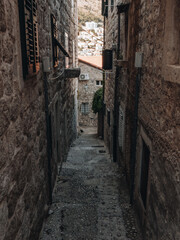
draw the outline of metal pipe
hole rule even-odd
[[[118,108],[117,110],[118,106],[117,100],[118,94],[117,95],[118,87],[118,79],[120,72],[120,70],[118,66],[116,66],[115,80],[114,95],[114,116],[113,133],[113,161],[116,162],[117,160],[117,119],[118,119],[117,114]],[[118,40],[117,55],[117,59],[119,59],[120,47],[120,30],[121,32],[120,23],[121,23],[120,20],[120,14],[118,11]]]
[[[52,178],[51,161],[51,143],[50,138],[51,140],[50,132],[50,128],[49,115],[49,111],[48,107],[49,103],[48,96],[48,89],[47,76],[45,72],[44,74],[44,90],[45,106],[45,112],[46,124],[46,128],[47,144],[47,149],[48,165],[48,177],[49,193],[49,204],[52,204],[52,183],[51,178]]]
[[[120,49],[120,29],[121,31],[120,24],[120,13],[118,13],[118,41],[117,54],[117,59],[119,59]]]
[[[102,137],[104,140],[104,120],[105,110],[104,103],[105,89],[105,71],[103,68],[103,111],[102,115],[103,113],[102,120]],[[103,43],[103,47],[105,50],[105,15],[104,17],[104,32],[103,41],[104,39]]]
[[[117,101],[117,97],[118,83],[119,69],[120,68],[116,67],[115,83],[114,94],[114,116],[113,131],[113,162],[116,162],[117,160],[117,108],[118,106]]]
[[[104,139],[104,122],[105,108],[104,100],[105,92],[105,72],[103,69],[103,104],[102,119],[102,139]]]

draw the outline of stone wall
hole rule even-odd
[[[44,80],[41,64],[39,73],[35,76],[27,80],[23,80],[22,69],[18,1],[1,0],[0,5],[0,153],[0,239],[23,239],[37,239],[42,225],[43,219],[47,211],[49,202],[48,162],[47,155],[46,126],[45,113],[44,90],[43,82]],[[52,145],[53,149],[51,162],[52,172],[52,189],[56,178],[57,168],[57,163],[61,163],[67,153],[69,146],[76,134],[76,118],[77,112],[74,106],[77,81],[74,79],[61,79],[57,77],[57,69],[53,69],[48,77],[49,111],[51,117],[52,139]],[[42,1],[38,0],[38,26],[40,57],[49,56],[52,61],[50,14],[51,12],[56,16],[58,23],[59,35],[64,45],[64,28],[69,34],[69,51],[72,57],[73,48],[72,39],[74,40],[75,52],[76,53],[74,66],[77,62],[77,39],[76,41],[77,27],[72,21],[77,22],[77,4],[75,0],[73,21],[68,17],[72,14],[71,4],[70,0],[62,5],[59,0],[55,1]],[[61,52],[61,69],[62,71],[64,58]],[[71,57],[70,62],[70,66],[74,65]]]
[[[101,81],[102,83],[103,79],[102,70],[99,69],[81,61],[79,61],[79,66],[81,69],[81,73],[88,73],[89,75],[89,80],[79,80],[78,87],[78,114],[79,126],[97,126],[97,114],[94,114],[92,110],[92,104],[94,95],[97,90],[102,87],[102,85],[98,85],[97,86],[96,81]],[[83,114],[81,111],[81,107],[82,103],[89,103],[89,110],[88,114]]]
[[[134,204],[136,208],[139,221],[146,239],[179,239],[179,231],[177,224],[179,218],[179,214],[177,210],[180,206],[179,177],[179,170],[180,166],[179,157],[179,110],[180,75],[179,56],[177,52],[179,48],[179,38],[180,28],[177,24],[178,21],[177,12],[180,6],[178,1],[165,1],[157,0],[153,1],[137,0],[131,1],[116,1],[116,4],[122,2],[130,2],[128,13],[128,24],[127,55],[125,53],[125,33],[123,30],[123,13],[121,17],[121,60],[113,62],[115,66],[111,72],[106,74],[105,91],[105,100],[106,106],[109,110],[118,112],[120,107],[124,113],[124,127],[121,133],[123,138],[123,147],[119,147],[119,139],[116,139],[117,143],[117,161],[122,165],[125,170],[131,194],[133,189],[134,196]],[[106,25],[105,34],[105,48],[111,48],[113,41],[117,44],[118,16],[116,6],[112,12],[109,7],[109,14],[105,21]],[[149,167],[146,197],[146,207],[143,202],[140,190],[141,169],[143,158],[143,144],[145,144],[150,152],[149,161]],[[143,52],[143,62],[142,69],[140,73],[141,79],[137,80],[138,70],[134,67],[135,57],[135,51]],[[105,118],[105,140],[111,151],[113,143],[112,127],[108,127],[107,118]],[[116,104],[117,109],[114,109],[114,94],[115,74],[118,68],[117,97]],[[137,123],[137,132],[136,125],[135,105],[136,99],[138,100]],[[120,119],[118,115],[116,126],[118,133],[120,128]],[[136,83],[140,80],[140,87],[139,98]],[[117,51],[114,56],[114,60],[116,60]],[[135,164],[135,173],[134,170],[134,162]]]

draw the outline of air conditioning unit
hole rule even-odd
[[[89,80],[89,74],[87,73],[83,74],[80,74],[79,79],[80,80]]]

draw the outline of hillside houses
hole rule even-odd
[[[88,22],[86,22],[84,27],[83,25],[82,27],[82,31],[79,32],[78,40],[79,54],[79,55],[84,56],[98,56],[102,55],[103,39],[103,30],[102,23]]]

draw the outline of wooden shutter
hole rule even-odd
[[[32,75],[36,74],[39,70],[39,53],[38,38],[38,34],[37,13],[37,5],[36,0],[19,0],[19,9],[20,23],[21,41],[22,55],[23,73],[24,79],[28,75]]]

